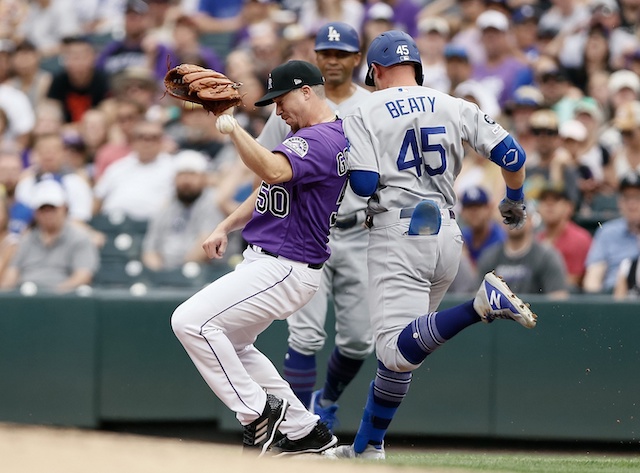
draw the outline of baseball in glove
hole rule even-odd
[[[223,74],[213,70],[190,64],[182,64],[173,68],[166,73],[164,80],[164,84],[169,95],[181,100],[200,104],[206,109],[216,115],[222,114],[225,110],[242,104],[242,98],[238,90],[242,84],[231,80]]]

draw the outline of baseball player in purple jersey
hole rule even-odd
[[[371,196],[368,205],[368,225],[370,229],[367,261],[369,272],[369,302],[378,366],[375,378],[371,383],[361,422],[353,444],[336,447],[325,452],[328,457],[385,459],[384,437],[396,411],[408,391],[412,374],[430,354],[466,327],[481,321],[489,322],[497,318],[511,319],[528,328],[536,326],[536,316],[494,273],[487,273],[473,301],[437,312],[439,305],[458,270],[463,242],[452,208],[455,204],[454,181],[460,170],[464,155],[463,141],[500,166],[506,185],[506,196],[499,206],[504,221],[513,228],[522,227],[526,218],[523,196],[525,154],[520,145],[499,125],[472,103],[422,86],[422,64],[415,41],[403,31],[388,31],[373,39],[367,54],[368,72],[366,84],[376,86],[376,91],[351,114],[345,117],[343,124],[350,146],[348,154],[351,187],[358,195]]]
[[[239,126],[231,114],[225,113],[217,118],[216,125],[221,132],[229,134],[241,158],[263,181],[247,200],[215,229],[202,245],[209,258],[219,258],[225,253],[228,232],[244,228],[243,237],[249,244],[243,255],[243,260],[234,271],[218,279],[180,305],[171,317],[173,330],[210,388],[233,411],[244,428],[243,447],[264,454],[269,448],[277,455],[320,452],[336,444],[338,440],[319,419],[305,408],[271,362],[253,344],[259,334],[275,320],[283,320],[308,302],[320,285],[323,264],[329,258],[328,235],[346,188],[347,171],[345,155],[347,143],[339,120],[324,98],[324,79],[316,66],[303,61],[291,61],[273,69],[269,77],[267,93],[255,106],[264,106],[275,102],[277,112],[293,130],[272,152],[263,147]],[[284,435],[279,441],[273,442],[277,429]]]
[[[336,221],[329,236],[331,256],[324,266],[321,285],[311,301],[287,319],[289,329],[288,348],[284,361],[283,375],[301,401],[332,430],[337,423],[338,399],[359,371],[365,360],[373,351],[373,339],[367,302],[367,275],[366,258],[368,230],[363,226],[367,201],[347,188]],[[331,22],[322,26],[316,34],[315,47],[317,63],[325,78],[325,92],[329,105],[342,117],[354,111],[359,103],[369,98],[370,92],[352,82],[353,72],[361,61],[360,42],[357,31],[345,22]],[[326,376],[321,389],[315,390],[316,378],[316,353],[322,349],[326,339],[325,322],[330,297],[333,303],[336,329],[335,344],[328,361]],[[272,113],[257,140],[270,150],[278,145],[290,130],[285,122]]]

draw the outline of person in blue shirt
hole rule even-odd
[[[635,258],[640,255],[640,173],[634,170],[624,175],[619,184],[619,193],[618,206],[622,216],[606,222],[595,232],[591,247],[587,256],[585,276],[583,282],[584,291],[590,293],[611,293],[614,288],[619,267],[623,260],[629,258]]]
[[[484,251],[491,246],[497,243],[505,241],[506,237],[506,233],[504,229],[492,216],[494,209],[491,203],[488,192],[480,186],[474,186],[467,189],[463,194],[461,198],[462,209],[461,213],[461,217],[465,225],[462,230],[462,234],[464,242],[473,263],[476,264],[479,258]]]

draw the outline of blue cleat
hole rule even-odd
[[[322,390],[318,390],[313,392],[309,409],[311,413],[320,416],[320,421],[325,424],[331,432],[338,424],[336,413],[339,406],[336,404],[332,404],[324,408],[320,403],[320,399],[322,398]]]
[[[493,271],[486,274],[474,300],[473,307],[480,316],[483,322],[489,323],[496,319],[511,319],[519,323],[526,328],[533,328],[536,324],[537,315],[532,312],[527,304],[526,304],[512,292],[506,283],[498,276]]]

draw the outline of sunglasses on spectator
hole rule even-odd
[[[542,128],[532,128],[531,131],[533,135],[540,136],[556,136],[558,133],[558,131],[554,129]]]
[[[620,135],[623,137],[630,137],[634,134],[634,130],[632,129],[624,129],[620,130]]]
[[[140,133],[142,134],[138,134],[134,135],[134,139],[142,141],[156,141],[160,139],[161,139],[162,135],[160,134],[148,134]]]
[[[117,115],[117,120],[121,122],[132,121],[137,119],[138,117],[137,115],[133,114],[120,114],[122,115]]]
[[[543,83],[547,83],[552,81],[559,82],[563,82],[565,81],[565,77],[560,73],[547,73],[541,75],[540,80]]]

